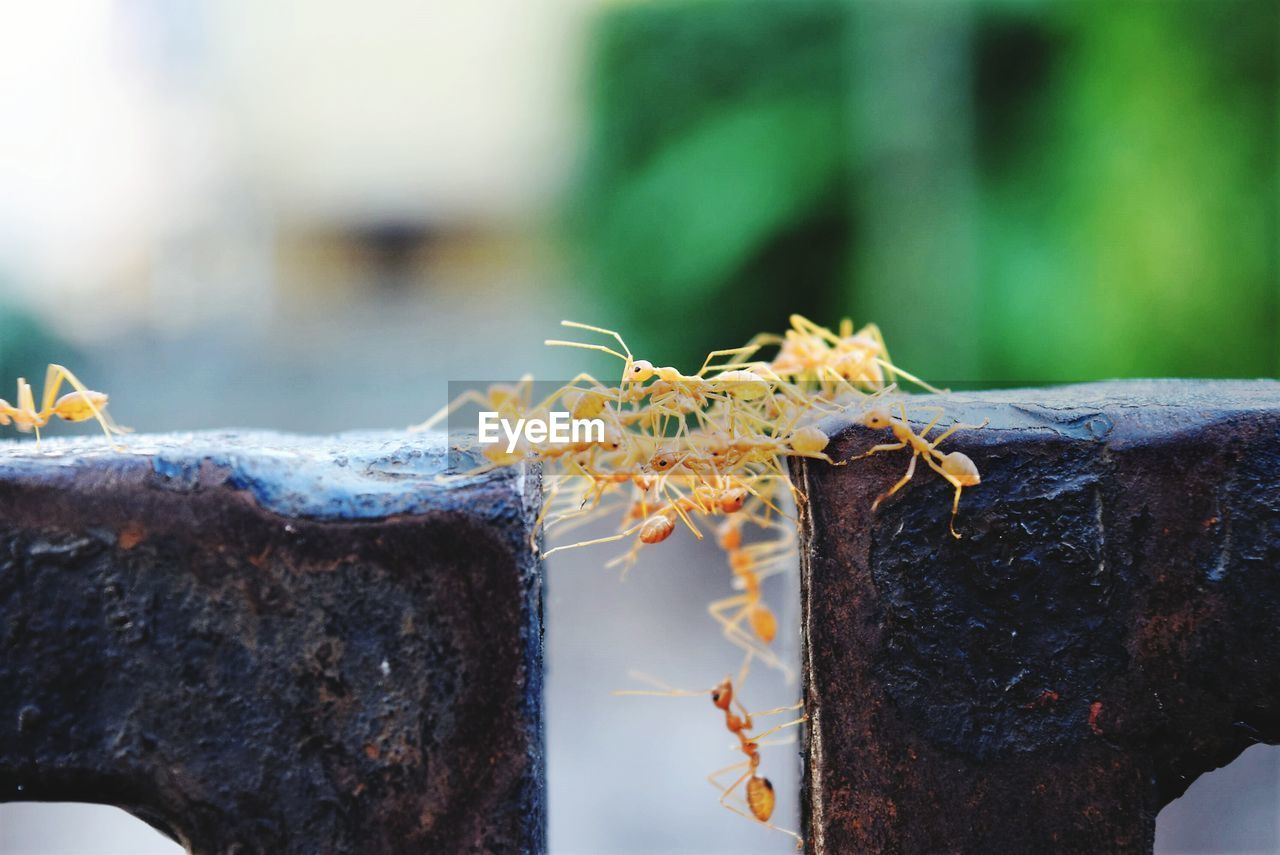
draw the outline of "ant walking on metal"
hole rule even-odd
[[[918,434],[912,431],[904,403],[899,402],[901,418],[892,416],[887,409],[875,408],[864,413],[862,421],[866,427],[874,429],[890,428],[897,442],[877,445],[853,459],[860,459],[882,451],[891,451],[910,447],[912,455],[906,474],[887,491],[879,496],[872,505],[873,512],[882,501],[900,490],[914,475],[917,459],[923,458],[927,464],[951,484],[955,489],[951,519],[949,525],[951,533],[958,540],[961,536],[953,527],[963,487],[974,486],[980,484],[980,475],[976,465],[969,457],[961,452],[944,453],[936,449],[938,445],[958,429],[979,429],[987,425],[964,425],[956,423],[932,440],[927,439],[928,435],[942,417],[943,411],[939,406],[922,408],[935,413],[934,417]]]
[[[93,418],[97,420],[112,447],[117,450],[123,450],[123,446],[113,440],[113,434],[125,430],[112,422],[105,413],[109,395],[87,389],[65,366],[50,364],[47,369],[41,405],[38,410],[35,405],[35,398],[31,384],[23,378],[18,378],[16,406],[0,398],[0,425],[12,424],[21,432],[35,432],[37,444],[40,439],[40,430],[56,417],[66,421],[77,422]],[[74,391],[57,397],[64,382],[72,386]]]

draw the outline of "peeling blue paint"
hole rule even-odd
[[[521,468],[467,475],[482,463],[474,455],[462,458],[471,465],[465,471],[449,468],[464,452],[449,449],[444,433],[412,434],[402,431],[359,431],[330,436],[306,436],[263,431],[212,431],[204,432],[125,436],[126,451],[114,452],[98,437],[46,440],[38,447],[31,442],[0,442],[0,465],[12,469],[41,469],[50,477],[69,476],[92,463],[95,472],[133,470],[141,463],[148,466],[156,487],[183,492],[224,485],[251,493],[260,506],[282,516],[322,519],[364,520],[452,509],[459,499],[450,488],[465,483],[514,480],[513,489],[520,491]],[[474,502],[475,494],[467,490],[468,500]]]

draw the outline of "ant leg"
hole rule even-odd
[[[590,540],[568,545],[556,547],[544,553],[542,557],[545,559],[557,552],[576,548],[612,542],[625,538],[638,531],[642,524],[641,522],[618,534],[614,535]]]
[[[796,832],[773,824],[769,822],[763,822],[762,825],[771,830],[785,834],[794,838],[796,842],[796,851],[802,851],[804,844],[803,838]]]
[[[746,358],[753,354],[760,349],[761,345],[748,344],[740,347],[713,351],[709,353],[700,370],[695,376],[702,377],[710,370],[732,370],[724,366],[711,366],[710,364],[714,358],[721,356],[738,356]]]
[[[772,824],[771,822],[763,821],[733,805],[726,802],[722,798],[721,802],[722,806],[734,813],[750,821],[763,826],[771,830],[783,833],[795,838],[797,851],[801,850],[803,846],[803,840],[797,832]]]
[[[59,366],[50,363],[47,367],[40,413],[47,415],[51,413],[53,403],[61,386],[62,380],[59,374]]]
[[[963,488],[960,484],[957,483],[954,496],[952,513],[949,524],[949,528],[954,538],[961,539],[961,535],[955,529],[954,524],[958,511],[958,507]]]
[[[756,541],[741,548],[744,553],[760,564],[776,561],[788,558],[792,555],[792,549],[796,541],[794,533],[790,531],[783,531],[775,539]],[[762,523],[752,520],[757,525],[763,528],[769,529],[777,527],[770,523]]]
[[[519,397],[522,407],[529,408],[531,404],[534,385],[534,375],[526,371],[517,382],[516,386],[519,391]]]
[[[759,499],[765,505],[774,511],[780,516],[788,516],[784,512],[773,503],[770,499],[759,492],[748,484],[746,488],[750,494]]]
[[[616,393],[587,372],[580,372],[566,384],[555,391],[533,408],[535,410],[540,410],[548,408],[552,402],[563,396],[566,392],[575,391],[600,395],[609,400],[616,400]],[[577,382],[586,380],[596,388],[585,388],[577,386]]]
[[[639,554],[642,542],[637,539],[633,546],[628,551],[609,560],[604,565],[605,569],[613,569],[621,566],[620,577],[620,581],[625,581],[630,572],[638,561]]]
[[[750,672],[750,666],[755,654],[748,650],[745,655],[734,684],[740,693],[742,687]],[[740,707],[742,706],[740,701],[735,695],[735,699]],[[747,711],[743,710],[744,714]]]
[[[680,498],[677,494],[677,498],[669,503],[670,509],[675,511],[677,515],[697,540],[702,540],[704,536],[702,533],[689,517],[685,511],[681,508]]]
[[[33,392],[30,384],[25,381],[25,378],[19,378],[17,385],[17,410],[28,414],[38,420],[43,418],[42,414],[36,410]]]
[[[824,452],[807,452],[803,453],[793,451],[789,451],[784,455],[790,458],[805,458],[821,460],[832,465],[846,465],[848,461],[842,461],[838,463],[834,461]]]
[[[615,690],[611,694],[615,696],[646,696],[683,697],[704,696],[709,694],[711,690],[685,690],[672,688],[666,683],[651,675],[634,670],[628,672],[628,676],[641,682],[657,687],[656,689],[644,690]]]
[[[749,340],[747,344],[759,347],[772,346],[782,346],[785,342],[785,338],[773,333],[758,333]]]
[[[897,442],[897,443],[878,444],[862,454],[849,458],[849,460],[858,460],[872,455],[879,452],[899,450],[907,446],[907,442]]]
[[[840,345],[840,340],[830,330],[798,314],[792,314],[789,319],[793,327],[799,332],[821,338],[833,346]]]
[[[632,354],[625,342],[618,332],[595,326],[567,320],[562,320],[561,325],[568,328],[573,328],[586,330],[612,337],[616,340],[626,354],[626,361],[632,360]]]
[[[712,604],[707,608],[710,615],[720,624],[724,638],[731,643],[739,647],[750,657],[758,658],[770,667],[777,668],[785,672],[789,671],[772,651],[742,629],[741,623],[747,616],[747,604],[750,599],[748,595],[738,595],[727,600],[741,600],[733,605],[743,606],[732,618],[726,618],[723,614],[723,609],[732,607],[732,605],[723,605],[724,600]]]
[[[551,510],[559,492],[560,486],[557,481],[548,489],[544,498],[543,505],[530,531],[529,540],[531,552],[536,556],[538,552],[537,541],[539,534],[545,534],[546,517]]]
[[[793,712],[803,707],[803,700],[788,706],[778,707],[773,709],[749,713],[753,718],[762,717],[780,714],[786,712]],[[780,727],[792,726],[795,722],[787,724]],[[762,737],[767,734],[761,734],[757,735]],[[802,718],[796,721],[802,721],[806,719]]]
[[[866,323],[863,328],[862,331],[867,333],[876,343],[885,360],[890,359],[884,337],[878,325],[874,323]]]
[[[560,340],[547,339],[543,341],[545,346],[555,346],[568,347],[603,352],[613,356],[626,362],[630,362],[630,357],[624,355],[610,348],[603,345],[585,343]]]
[[[791,548],[795,542],[795,537],[788,531],[778,539],[754,542],[741,547],[741,551],[758,563],[789,557],[791,553]]]
[[[942,389],[938,389],[925,381],[901,369],[884,359],[876,357],[875,362],[885,369],[891,375],[899,376],[935,394],[945,394],[948,390]]]
[[[748,615],[748,610],[753,599],[750,594],[740,594],[713,603],[708,606],[708,612],[721,626],[723,635],[726,640],[744,650],[746,655],[739,681],[744,680],[752,658],[758,658],[767,665],[789,674],[791,670],[785,666],[777,655],[763,643],[743,629],[741,625]],[[723,611],[735,607],[740,607],[732,618],[726,617]]]
[[[792,669],[785,664],[773,651],[761,645],[752,637],[739,627],[734,627],[732,631],[726,631],[722,634],[729,642],[743,650],[747,655],[748,661],[752,658],[759,660],[766,666],[782,672],[786,681],[790,684],[792,677]]]
[[[977,430],[986,427],[989,423],[989,419],[985,419],[981,425],[969,425],[958,423],[954,424],[938,437],[931,443],[935,447],[944,440],[956,431],[961,429],[972,430]]]
[[[482,407],[488,406],[488,402],[482,393],[477,390],[468,390],[446,405],[426,420],[420,423],[410,426],[407,430],[412,433],[428,430],[432,428],[453,411],[465,403],[473,403]]]
[[[914,452],[905,475],[888,490],[880,495],[873,503],[872,510],[875,511],[883,500],[894,494],[906,484],[913,476],[917,460],[920,456],[918,452]]]
[[[823,365],[819,367],[819,378],[820,382],[828,382],[832,384],[832,391],[838,393],[842,392],[860,396],[863,393],[852,383],[832,367],[828,365]]]
[[[113,440],[112,425],[99,408],[90,398],[90,392],[73,373],[61,365],[50,364],[47,369],[43,412],[47,412],[52,406],[58,390],[64,380],[78,392],[102,428],[110,446],[117,451],[124,451],[126,447]]]
[[[758,582],[762,582],[777,575],[791,572],[794,566],[785,560],[790,556],[782,556],[778,558],[771,559],[767,562],[762,562],[761,566],[763,569],[758,570],[756,574]]]
[[[722,768],[710,773],[706,776],[706,780],[719,791],[723,793],[729,789],[720,784],[717,779],[728,772],[735,771],[749,765],[750,760],[744,760]]]
[[[725,802],[736,789],[753,774],[752,770],[749,768],[731,784],[722,790],[720,798],[720,804],[736,812],[742,813]],[[736,766],[749,765],[749,761],[744,761]],[[753,821],[758,821],[753,817],[742,814]],[[725,770],[721,770],[722,773],[736,767],[729,767]]]
[[[937,424],[945,412],[942,407],[934,406],[919,406],[915,408],[918,412],[933,412],[935,415],[917,435],[923,440],[927,435]]]
[[[930,458],[926,457],[928,464],[945,479],[955,487],[952,513],[949,526],[952,535],[957,539],[961,539],[961,535],[955,530],[954,523],[958,510],[959,503],[963,489],[963,485],[953,476],[945,471],[941,466],[937,464]]]
[[[762,732],[745,738],[751,742],[756,742],[761,739],[765,738],[781,730],[799,725],[807,721],[807,715],[803,715],[798,718],[792,720],[772,727]],[[764,713],[759,713],[755,715],[764,715]],[[777,713],[783,710],[778,710]]]
[[[798,848],[803,845],[803,839],[795,832],[775,825],[767,821],[763,821],[732,804],[727,801],[733,792],[748,778],[752,775],[752,770],[749,769],[745,772],[728,787],[721,788],[715,779],[719,776],[749,763],[749,761],[743,761],[708,775],[707,779],[714,786],[721,790],[720,804],[732,812],[752,822],[756,823],[772,830],[786,834],[796,839]]]
[[[575,507],[571,504],[570,509],[549,517],[542,523],[542,531],[545,535],[554,529],[557,534],[569,532],[599,518],[599,511],[604,510],[595,505],[588,507]]]
[[[724,612],[731,609],[747,605],[752,597],[748,594],[739,594],[709,603],[707,610],[709,615],[727,631],[732,627],[738,627],[747,614],[743,608],[732,618],[725,617]]]

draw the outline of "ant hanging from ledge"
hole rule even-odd
[[[755,718],[794,711],[802,707],[802,703],[751,713],[735,695],[733,678],[727,677],[710,690],[694,691],[672,689],[653,677],[632,673],[635,677],[660,687],[660,690],[618,690],[614,695],[639,695],[677,697],[709,695],[715,707],[725,714],[725,726],[738,740],[738,749],[748,758],[708,774],[707,780],[721,792],[719,803],[730,811],[794,838],[798,849],[804,845],[800,834],[770,823],[777,798],[772,783],[758,771],[761,761],[759,750],[766,738],[784,729],[796,726],[808,719],[803,715],[755,734],[750,734]],[[744,788],[744,800],[749,814],[728,801],[740,786]],[[730,785],[722,785],[718,778],[746,767]],[[744,682],[751,658],[749,653],[737,680],[739,687]]]

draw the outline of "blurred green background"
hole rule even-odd
[[[832,323],[843,313],[882,324],[898,362],[941,381],[1062,381],[1131,376],[1273,376],[1280,367],[1278,263],[1280,16],[1276,2],[781,2],[744,1],[633,4],[598,20],[591,61],[586,161],[569,223],[585,280],[613,298],[632,333],[653,349],[691,366],[705,349],[779,327],[792,309]]]

